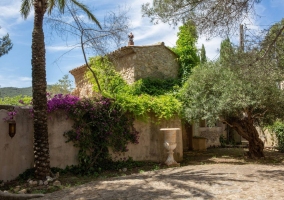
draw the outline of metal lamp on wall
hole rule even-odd
[[[9,135],[12,139],[16,133],[16,121],[13,119],[12,119],[8,121],[9,127]]]

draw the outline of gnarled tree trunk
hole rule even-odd
[[[247,140],[248,140],[249,144],[249,149],[248,156],[251,158],[259,158],[264,157],[263,148],[264,150],[264,144],[260,138],[255,126],[254,125],[253,120],[247,117],[244,118],[235,120],[230,123],[233,127],[238,133],[240,135]]]
[[[47,82],[46,84],[45,53],[45,48],[43,26],[43,19],[46,8],[46,0],[34,0],[34,7],[35,11],[34,20],[34,27],[32,35],[32,80],[33,98],[34,120],[34,152],[35,172],[36,178],[40,180],[44,180],[50,173],[49,147],[48,139],[47,116],[47,103],[46,90]]]

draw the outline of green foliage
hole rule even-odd
[[[78,154],[80,169],[86,171],[101,168],[110,160],[108,152],[108,147],[112,148],[114,152],[127,152],[127,142],[138,143],[138,132],[134,129],[133,124],[134,118],[124,113],[120,107],[108,98],[104,98],[96,99],[98,98],[90,99],[82,99],[68,109],[68,115],[74,122],[73,129],[64,134],[68,139],[68,141],[72,141],[75,146],[79,148],[79,154]]]
[[[1,38],[0,39],[0,57],[6,54],[8,54],[8,52],[12,49],[13,45],[9,37],[9,34],[7,34]]]
[[[221,145],[221,147],[225,147],[225,146],[227,142],[224,136],[225,135],[221,135],[219,138],[219,141]]]
[[[280,152],[284,153],[284,123],[281,121],[276,121],[273,125],[269,127],[270,130],[274,132],[277,138],[278,142],[278,147],[280,151]]]
[[[284,44],[284,36],[282,32],[277,40],[273,46],[270,51],[267,52],[268,56],[275,61],[276,61],[277,66],[281,68],[282,69],[284,69],[284,56],[283,52]],[[283,27],[284,23],[284,19],[281,20],[281,21],[275,24],[271,27],[269,31],[265,37],[264,41],[262,41],[262,47],[266,49],[272,44],[275,39],[276,36]]]
[[[203,64],[207,62],[206,51],[203,43],[202,45],[200,57],[200,61],[202,65]]]
[[[63,78],[58,80],[58,82],[53,85],[50,86],[47,91],[50,93],[55,94],[70,94],[73,89],[72,86],[72,82],[68,77],[68,75],[64,75]]]
[[[5,105],[22,106],[23,104],[27,105],[30,104],[31,100],[32,102],[32,97],[27,96],[17,95],[19,96],[9,97],[0,98],[0,105]]]
[[[224,64],[228,63],[230,59],[234,53],[234,49],[232,45],[232,43],[231,43],[229,38],[226,39],[221,42],[220,49],[220,58],[219,56],[220,63]]]
[[[199,64],[200,60],[199,61],[198,51],[195,44],[196,44],[198,37],[196,30],[195,24],[190,21],[183,25],[183,26],[179,27],[178,38],[176,45],[172,50],[179,56],[178,60],[180,64],[179,78],[180,77],[183,84],[188,78],[191,72],[192,68]]]
[[[20,176],[17,177],[17,180],[23,181],[27,181],[26,180],[34,178],[35,174],[35,168],[31,168],[26,170],[22,173],[18,175]]]
[[[97,74],[101,89],[104,93],[111,94],[117,93],[119,91],[123,91],[127,84],[119,74],[120,73],[116,72],[111,62],[105,57],[97,56],[98,57],[94,57],[90,58],[90,62],[89,64],[92,68],[95,73]],[[94,86],[93,86],[94,91],[99,92],[98,86],[96,84],[93,76],[91,72],[89,70],[86,77],[90,78]]]
[[[210,124],[221,118],[226,120],[231,119],[241,119],[245,115],[251,115],[256,120],[265,123],[270,123],[278,117],[282,118],[284,113],[284,91],[279,89],[276,84],[277,81],[282,79],[280,71],[275,68],[270,67],[267,70],[265,65],[256,65],[251,68],[244,68],[240,66],[221,65],[218,63],[209,62],[202,66],[195,68],[187,83],[184,86],[182,94],[184,116],[190,121],[191,120],[206,119]]]
[[[133,86],[132,85],[133,94],[136,95],[146,94],[154,96],[163,95],[169,93],[173,93],[177,90],[179,89],[179,80],[175,79],[162,79],[148,78],[144,78],[146,79],[141,79],[135,82]]]
[[[116,72],[113,65],[105,58],[100,57],[90,58],[90,65],[97,75],[101,86],[102,91],[104,96],[115,99],[115,103],[121,107],[124,112],[128,112],[133,113],[136,117],[141,118],[146,118],[148,113],[154,113],[157,118],[161,119],[163,118],[168,119],[172,117],[180,112],[181,104],[177,98],[179,89],[178,80],[172,79],[164,79],[164,80],[145,78],[147,79],[141,79],[131,85],[127,84],[120,75],[120,74]],[[94,90],[98,92],[98,89],[90,71],[87,74],[93,84]]]
[[[32,88],[30,87],[23,88],[7,87],[2,87],[4,88],[0,88],[0,98],[3,97],[12,97],[20,95],[27,96],[32,96]]]

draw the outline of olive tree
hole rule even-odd
[[[242,54],[232,56],[233,61],[229,63],[213,62],[208,62],[203,65],[193,69],[193,72],[183,88],[182,97],[184,109],[184,115],[187,120],[195,120],[204,119],[213,125],[216,120],[219,120],[231,127],[240,135],[249,142],[249,150],[248,155],[253,158],[257,158],[264,157],[263,151],[264,145],[260,139],[255,126],[262,124],[271,124],[275,119],[284,118],[284,91],[278,88],[278,84],[283,78],[283,72],[275,65],[261,64],[248,67],[244,64],[255,54],[245,53]]]

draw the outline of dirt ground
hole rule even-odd
[[[219,170],[223,168],[222,172],[225,172],[230,165],[229,169],[238,168],[238,176],[244,176],[247,170],[251,171],[264,168],[282,168],[284,163],[284,154],[274,149],[265,149],[265,158],[254,160],[248,158],[244,156],[247,149],[239,148],[212,148],[205,151],[190,151],[184,152],[184,159],[181,163],[180,170],[184,171],[204,168],[204,170],[213,169]],[[161,173],[163,178],[159,184],[165,184],[162,182],[168,179],[164,170],[172,170],[170,169],[162,163],[145,162],[143,165],[137,166],[128,166],[127,171],[120,170],[112,171],[106,171],[97,176],[79,176],[68,174],[60,175],[59,180],[62,184],[60,187],[54,186],[41,186],[31,187],[25,182],[16,180],[6,184],[0,188],[2,191],[6,190],[13,193],[15,186],[20,186],[21,189],[25,188],[30,193],[49,193],[62,190],[69,190],[75,186],[84,187],[80,185],[95,181],[96,183],[110,180],[113,178],[120,178],[122,180],[129,175],[133,176],[137,176],[143,179],[146,173]],[[161,194],[157,192],[155,199],[159,199]],[[92,199],[93,193],[89,193],[88,199]],[[69,195],[67,194],[63,194],[57,199],[63,198],[64,195]],[[228,170],[227,174],[231,174],[235,171],[229,172]],[[188,194],[191,198],[196,196]],[[132,179],[131,184],[136,183]],[[213,199],[217,196],[211,195]],[[213,175],[208,174],[208,176],[212,176],[213,181]],[[201,175],[206,176],[205,172]],[[210,180],[207,184],[211,185]],[[190,183],[184,182],[185,185]],[[145,193],[145,197],[147,200],[147,196]]]

